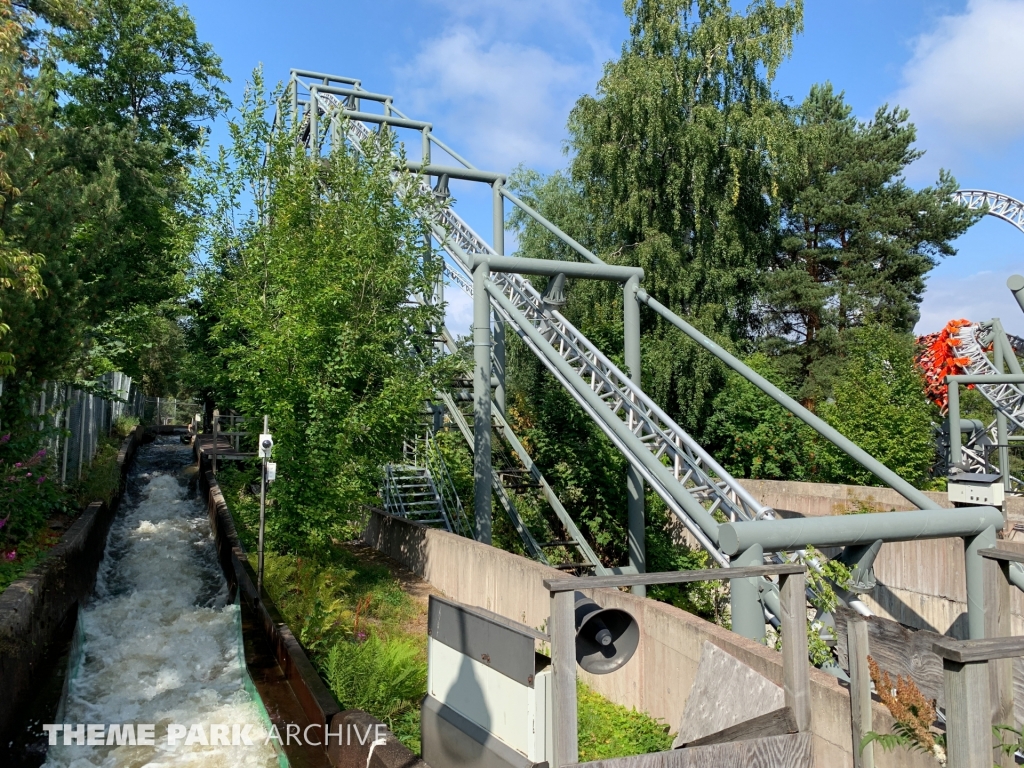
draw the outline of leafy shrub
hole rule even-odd
[[[353,572],[324,568],[314,560],[266,552],[264,558],[264,581],[266,589],[280,609],[291,627],[298,632],[300,641],[305,648],[314,653],[326,649],[330,643],[350,633],[353,622],[353,613],[347,605],[344,591],[350,582]]]
[[[63,507],[65,497],[59,486],[49,476],[47,466],[47,451],[42,449],[27,460],[13,463],[0,463],[0,545],[0,557],[11,562],[18,557],[17,545],[35,534],[51,515]]]
[[[364,642],[343,641],[334,645],[327,654],[326,673],[328,683],[343,707],[361,709],[382,720],[393,730],[400,716],[418,708],[421,700],[426,693],[427,666],[420,650],[411,640],[400,638],[381,639],[371,633]]]
[[[945,735],[931,731],[931,727],[936,719],[935,702],[927,700],[910,677],[898,676],[894,683],[888,672],[883,672],[872,657],[868,656],[870,677],[882,702],[887,708],[895,720],[892,734],[882,734],[872,731],[867,732],[860,746],[861,750],[870,742],[877,742],[887,752],[898,746],[931,754],[941,763],[945,764]]]
[[[109,503],[121,485],[121,473],[117,461],[119,450],[119,442],[109,438],[101,438],[91,464],[83,469],[82,478],[71,489],[71,493],[78,506],[82,508],[95,501],[103,501]]]
[[[577,682],[579,750],[579,761],[583,762],[657,752],[670,749],[673,738],[665,725],[646,714],[611,702],[589,688],[583,682]]]
[[[133,429],[141,423],[138,417],[126,415],[122,415],[116,418],[113,425],[113,432],[118,436],[126,439]]]

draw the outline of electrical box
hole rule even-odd
[[[948,477],[947,488],[948,497],[950,502],[973,506],[980,505],[1002,507],[1005,499],[1003,482],[1001,476],[997,474],[982,474],[962,473]]]
[[[266,481],[268,484],[274,482],[276,479],[277,466],[276,462],[268,462],[266,470]]]
[[[536,640],[546,637],[536,630],[487,611],[431,596],[428,623],[428,691],[421,710],[423,760],[433,768],[527,768],[552,759],[552,684],[550,660],[535,651]]]

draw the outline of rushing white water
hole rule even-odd
[[[64,745],[62,733],[57,735],[58,744],[49,748],[46,766],[73,768],[137,766],[278,766],[276,750],[267,741],[260,706],[246,690],[238,606],[227,603],[227,587],[218,565],[206,513],[196,501],[187,498],[187,486],[178,476],[184,449],[165,440],[142,450],[164,454],[163,469],[138,476],[143,485],[134,503],[113,524],[93,601],[79,612],[81,652],[73,655],[60,721],[71,724],[155,724],[155,745]],[[247,732],[253,746],[188,744],[184,736],[173,747],[167,738],[167,725],[201,726],[208,741],[214,724],[252,728]],[[191,741],[201,742],[196,731]]]

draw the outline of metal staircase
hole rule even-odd
[[[428,432],[405,445],[405,462],[401,464],[390,464],[385,467],[385,480],[382,492],[385,510],[390,514],[472,538],[472,527],[464,510],[444,461],[431,436]]]

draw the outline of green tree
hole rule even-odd
[[[793,115],[793,139],[780,166],[781,229],[778,248],[762,276],[757,329],[762,348],[777,357],[776,365],[796,382],[797,395],[810,407],[827,395],[842,364],[842,346],[847,331],[867,323],[879,323],[898,332],[909,333],[917,321],[925,274],[943,257],[956,253],[949,242],[963,233],[980,216],[950,201],[957,184],[944,170],[935,186],[912,190],[902,177],[906,167],[924,153],[912,147],[916,133],[905,109],[880,107],[871,121],[857,121],[845,99],[828,84],[814,86]]]
[[[581,190],[594,232],[592,239],[608,260],[645,268],[645,288],[675,312],[690,317],[699,327],[730,339],[746,331],[758,274],[771,250],[776,218],[771,198],[775,185],[773,160],[787,137],[787,116],[771,90],[771,82],[802,24],[802,1],[756,0],[744,14],[734,12],[728,0],[670,1],[627,0],[624,7],[631,17],[630,35],[618,60],[607,65],[595,96],[582,96],[570,115],[571,178]],[[650,365],[645,387],[690,429],[702,422],[723,374],[716,366],[706,370],[695,347],[658,319],[645,314],[645,355]],[[613,307],[615,297],[584,301],[585,306]],[[609,292],[608,286],[574,287],[575,292]]]
[[[268,104],[258,69],[239,116],[231,122],[232,146],[209,164],[207,184],[213,190],[207,263],[199,271],[202,322],[213,354],[206,367],[207,385],[221,404],[252,416],[269,415],[279,470],[274,488],[275,510],[269,530],[271,546],[296,551],[324,548],[334,539],[351,537],[351,523],[362,518],[362,505],[374,501],[384,464],[400,455],[402,443],[422,417],[423,405],[444,377],[430,357],[430,327],[439,321],[437,308],[409,304],[409,296],[425,292],[437,278],[436,259],[425,258],[429,242],[424,224],[438,202],[414,186],[393,184],[393,136],[386,131],[356,149],[338,145],[324,162],[296,152],[294,132],[272,133],[264,118]]]
[[[814,480],[815,433],[765,394],[737,374],[729,373],[725,387],[716,395],[705,434],[710,448],[723,467],[736,477],[785,480]],[[792,385],[783,380],[777,368],[776,360],[758,352],[744,362],[775,385],[792,394]]]
[[[850,332],[847,354],[832,388],[832,397],[820,406],[820,415],[843,434],[902,477],[920,487],[926,483],[936,452],[931,425],[938,415],[925,394],[922,374],[914,364],[914,339],[910,334],[897,332],[878,324],[871,324]],[[871,485],[879,483],[872,475],[829,443],[819,439],[820,448],[816,459],[820,464],[820,476],[823,481]]]

